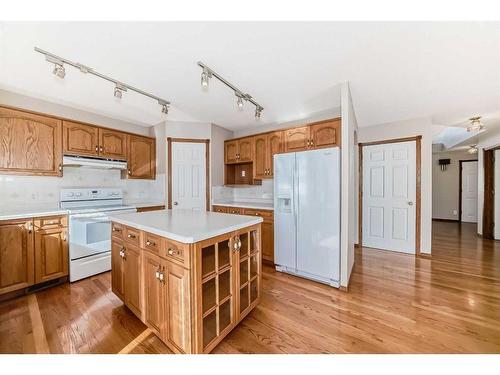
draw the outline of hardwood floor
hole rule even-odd
[[[356,261],[348,294],[324,285],[276,272],[270,267],[264,267],[262,303],[214,349],[216,353],[500,353],[500,242],[483,240],[474,234],[475,225],[440,222],[433,222],[433,251],[432,260],[374,249],[356,249]],[[72,284],[66,284],[13,300],[0,303],[0,353],[167,353],[171,352],[110,292],[110,274],[106,273]]]

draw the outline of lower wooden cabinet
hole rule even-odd
[[[113,236],[112,243],[111,251],[112,283],[112,289],[113,293],[119,297],[123,301],[125,301],[124,278],[124,269],[125,267],[123,259],[125,248],[121,240],[117,240],[115,236]]]
[[[39,283],[59,278],[68,275],[68,239],[67,228],[45,229],[37,229],[35,233],[35,283]]]
[[[0,295],[29,287],[33,285],[67,276],[69,264],[67,225],[67,216],[55,216],[40,218],[29,218],[0,221]]]
[[[28,287],[34,284],[34,244],[33,219],[21,219],[15,220],[0,221],[0,294],[7,293],[16,290]]]

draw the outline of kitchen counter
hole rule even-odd
[[[177,241],[189,244],[197,242],[263,222],[262,217],[253,217],[241,215],[230,215],[212,212],[195,212],[191,210],[182,210],[164,210],[139,213],[132,213],[116,215],[110,215],[111,221],[135,228]]]
[[[25,218],[36,217],[41,217],[57,215],[65,215],[69,212],[65,209],[60,208],[58,203],[38,203],[34,204],[18,205],[13,206],[3,205],[0,208],[0,220],[9,220]]]
[[[239,202],[233,201],[225,201],[227,202],[222,201],[218,202],[215,201],[211,204],[218,206],[237,207],[246,208],[257,209],[270,210],[274,210],[274,206],[273,203],[263,202],[247,202],[243,201]]]

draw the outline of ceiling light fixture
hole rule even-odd
[[[477,116],[469,119],[470,123],[471,124],[467,127],[467,131],[470,132],[476,132],[480,131],[484,129],[484,125],[481,122],[481,116]]]
[[[478,149],[477,145],[471,145],[467,151],[470,154],[476,154],[478,153]]]
[[[72,66],[78,69],[83,73],[90,74],[115,84],[114,95],[117,98],[121,99],[124,91],[129,90],[158,101],[158,104],[162,106],[162,113],[167,114],[170,104],[170,102],[157,96],[139,89],[133,86],[121,82],[108,76],[104,75],[85,65],[60,57],[37,47],[33,47],[35,51],[44,55],[46,60],[47,61],[56,64],[52,73],[61,78],[65,78],[65,69],[64,64]]]
[[[253,99],[251,95],[244,93],[234,85],[229,82],[217,73],[200,61],[196,64],[202,68],[201,80],[201,84],[204,89],[208,88],[208,84],[209,78],[215,77],[221,82],[234,91],[235,95],[238,97],[237,102],[238,109],[242,109],[244,104],[243,100],[250,102],[256,107],[255,115],[256,119],[260,119],[261,113],[264,108]]]

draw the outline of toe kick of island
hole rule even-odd
[[[175,353],[208,353],[259,303],[261,295],[261,245],[261,224],[256,224],[194,243],[185,243],[114,221],[112,225],[112,290],[137,317],[144,323]]]

